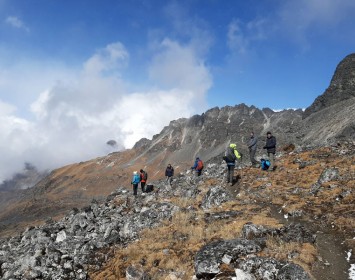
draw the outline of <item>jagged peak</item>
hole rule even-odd
[[[323,94],[317,97],[313,103],[306,109],[303,115],[303,119],[311,115],[311,114],[315,113],[342,101],[355,97],[355,53],[352,53],[344,58],[338,65],[332,78],[329,86]]]

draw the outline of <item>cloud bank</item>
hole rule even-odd
[[[157,133],[172,120],[185,116],[186,117],[206,109],[204,96],[213,83],[207,66],[192,46],[184,45],[169,39],[164,39],[153,52],[151,62],[147,70],[148,83],[137,92],[130,82],[121,77],[129,67],[130,53],[121,42],[116,42],[98,50],[76,70],[71,69],[71,75],[60,75],[60,80],[47,79],[48,87],[40,92],[30,94],[33,100],[28,106],[28,114],[21,114],[15,104],[11,104],[11,98],[0,96],[0,128],[3,136],[0,140],[0,149],[2,157],[0,164],[0,182],[23,168],[25,162],[30,162],[40,169],[50,169],[70,163],[89,159],[112,152],[113,146],[106,143],[110,140],[116,140],[118,149],[130,148],[142,137],[150,138]],[[22,78],[23,86],[17,92],[17,97],[24,96],[32,90],[25,86],[33,84],[33,80],[41,80],[42,71],[35,72],[28,76],[28,80]],[[8,89],[8,82],[4,81],[0,85],[0,90]],[[6,72],[3,68],[0,72]]]

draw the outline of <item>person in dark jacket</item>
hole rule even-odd
[[[172,178],[174,175],[174,168],[170,165],[172,164],[168,164],[168,165],[165,171],[166,181],[171,187]]]
[[[140,180],[142,193],[146,192],[145,191],[145,187],[147,180],[148,176],[147,172],[142,169],[140,169]]]
[[[136,170],[135,172],[134,170],[132,179],[131,183],[133,186],[133,195],[136,196],[137,196],[138,185],[140,182],[140,176]]]
[[[236,144],[231,143],[226,149],[224,158],[227,164],[228,171],[227,172],[227,183],[230,183],[228,184],[233,185],[233,178],[234,174],[235,162],[237,159],[241,159],[241,153],[240,155],[236,148]]]
[[[273,171],[275,168],[275,162],[276,144],[276,138],[272,135],[271,131],[267,132],[267,137],[265,146],[263,148],[267,150],[267,154],[270,162],[270,165],[269,170]]]
[[[250,137],[248,144],[249,153],[250,157],[250,159],[252,166],[256,167],[258,166],[258,162],[255,160],[255,156],[257,147],[257,143],[258,139],[257,138],[254,134],[254,132],[251,132]]]
[[[203,167],[203,163],[202,160],[198,157],[196,157],[194,164],[191,168],[193,170],[195,170],[197,176],[200,176],[202,172],[204,165]]]

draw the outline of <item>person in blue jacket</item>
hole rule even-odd
[[[140,176],[136,170],[135,172],[134,170],[132,179],[131,183],[133,186],[133,195],[136,196],[137,196],[138,185],[140,182]]]

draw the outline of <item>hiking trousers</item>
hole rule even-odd
[[[270,165],[269,170],[273,170],[274,167],[275,155],[274,153],[268,153],[268,157],[270,162]]]
[[[141,183],[141,189],[143,193],[145,192],[145,188],[146,182],[142,182],[141,180],[140,185]]]
[[[228,169],[227,176],[227,183],[233,183],[233,179],[234,173],[235,165],[227,165]]]
[[[138,184],[132,184],[133,186],[133,195],[137,196]]]
[[[172,183],[172,176],[167,176],[166,180],[167,184],[169,184],[171,187]]]
[[[250,162],[251,160],[252,165],[256,165],[258,163],[255,159],[256,149],[250,149],[249,152],[250,158]]]

